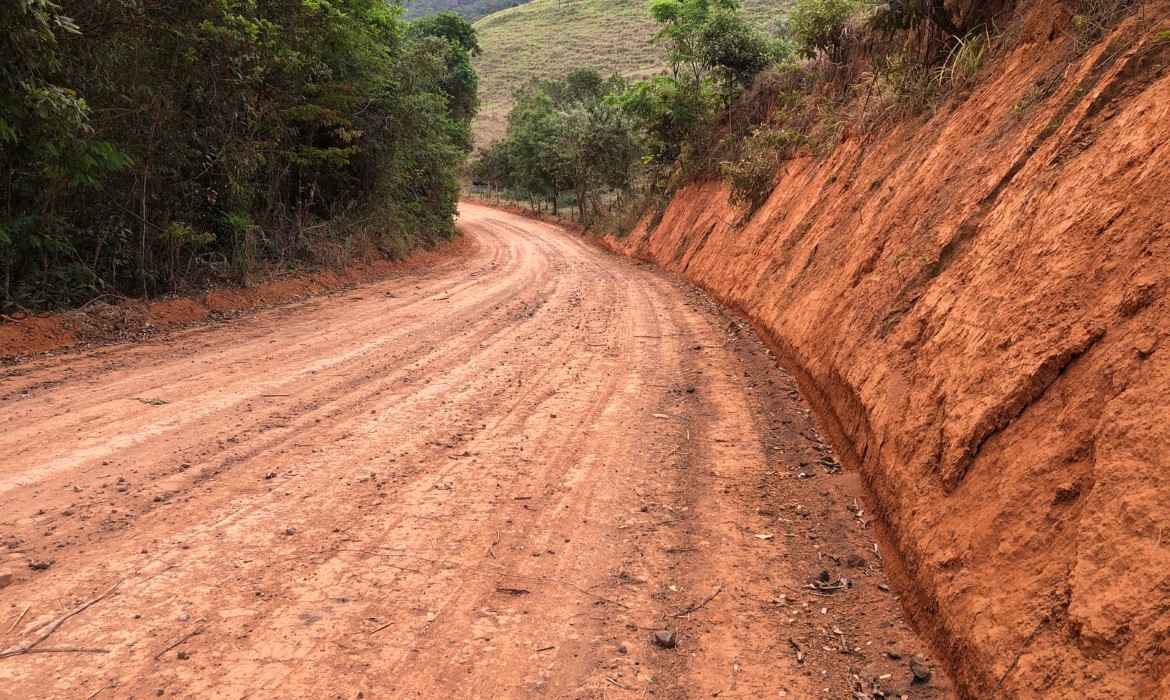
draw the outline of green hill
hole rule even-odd
[[[505,9],[515,7],[528,0],[405,0],[403,4],[406,19],[415,19],[435,14],[444,11],[451,11],[469,21],[473,21],[480,18]]]
[[[487,16],[474,23],[483,53],[473,62],[480,79],[481,112],[474,125],[477,145],[483,146],[504,133],[506,116],[510,108],[512,90],[532,76],[555,77],[576,68],[591,67],[605,74],[616,72],[631,78],[642,78],[665,70],[664,50],[650,42],[656,29],[647,11],[648,0],[533,0],[528,3]],[[783,0],[744,0],[745,14],[764,30],[773,27],[788,3]]]

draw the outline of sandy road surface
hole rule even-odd
[[[919,698],[947,696],[940,670],[929,684],[912,684],[907,659],[925,650],[900,620],[848,476],[836,475],[793,386],[747,329],[662,272],[605,254],[547,225],[465,204],[461,223],[474,245],[427,271],[138,344],[30,360],[0,373],[0,567],[15,578],[0,590],[0,697],[382,698],[387,697],[852,697],[859,681]],[[852,586],[818,593],[806,587],[821,571]],[[674,649],[655,647],[651,631],[664,626],[678,635]]]

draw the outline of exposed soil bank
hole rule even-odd
[[[769,202],[740,229],[720,184],[694,185],[677,196],[656,228],[644,226],[609,246],[680,272],[749,317],[782,357],[873,494],[900,562],[906,611],[949,661],[953,677],[966,697],[1170,698],[1170,349],[1170,305],[1165,294],[1170,283],[1170,43],[1154,39],[1170,27],[1167,2],[1152,4],[1070,65],[1065,13],[1048,3],[1033,3],[1020,47],[983,72],[983,82],[969,94],[955,97],[933,117],[846,140],[830,158],[791,161]]]
[[[52,351],[84,343],[105,342],[148,337],[162,331],[204,321],[215,317],[276,305],[383,279],[389,276],[433,264],[437,258],[455,254],[469,246],[469,241],[458,237],[432,250],[418,251],[401,260],[374,260],[355,263],[342,270],[330,269],[310,273],[294,274],[246,287],[221,287],[197,296],[168,297],[152,301],[127,299],[114,304],[100,303],[61,313],[18,317],[0,322],[0,357]]]

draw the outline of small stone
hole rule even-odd
[[[268,471],[264,476],[265,479],[268,480],[274,479],[277,475],[274,471]]]
[[[867,562],[863,556],[853,553],[846,558],[846,565],[850,568],[865,568]]]
[[[184,613],[179,616],[178,619],[181,622],[185,622],[189,621],[190,617],[189,615]]]
[[[619,646],[618,651],[621,654],[627,654],[628,652],[628,647],[624,644],[623,644]]]
[[[1054,503],[1059,504],[1069,503],[1075,500],[1079,497],[1082,488],[1078,482],[1065,482],[1057,487],[1055,494]]]
[[[283,534],[286,536],[291,536],[295,534],[296,532],[295,528],[291,527],[289,527],[285,529]]]
[[[12,584],[14,579],[14,573],[8,570],[2,570],[0,573],[0,588],[6,587]]]
[[[187,652],[183,651],[179,651],[177,654],[177,658],[180,660],[186,660],[190,658],[189,654]]]
[[[124,483],[116,486],[116,491],[121,492],[126,492],[130,489],[129,484]]]
[[[899,660],[903,658],[901,653],[891,650],[886,652],[887,657],[892,660]]]
[[[28,565],[29,568],[34,571],[43,571],[48,569],[52,566],[52,561],[31,561]]]
[[[685,389],[687,393],[691,394],[695,393],[697,387],[693,386],[689,386]]]
[[[914,682],[919,683],[925,683],[930,680],[932,673],[929,665],[923,656],[912,656],[909,662],[910,669],[914,676]]]
[[[670,649],[675,648],[677,642],[677,638],[675,632],[668,630],[660,630],[654,633],[654,643],[663,648]]]

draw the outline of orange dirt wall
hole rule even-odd
[[[658,225],[606,243],[613,249],[677,270],[749,317],[774,345],[867,485],[884,526],[880,533],[908,614],[946,660],[965,697],[1145,699],[1170,696],[1170,303],[1170,42],[1155,45],[1154,36],[1170,28],[1170,3],[1154,3],[1092,49],[1072,59],[1063,28],[1069,18],[1050,3],[1031,3],[1020,46],[984,69],[978,88],[952,98],[930,117],[848,139],[828,158],[790,161],[769,201],[740,228],[720,183],[694,185],[679,193]]]

